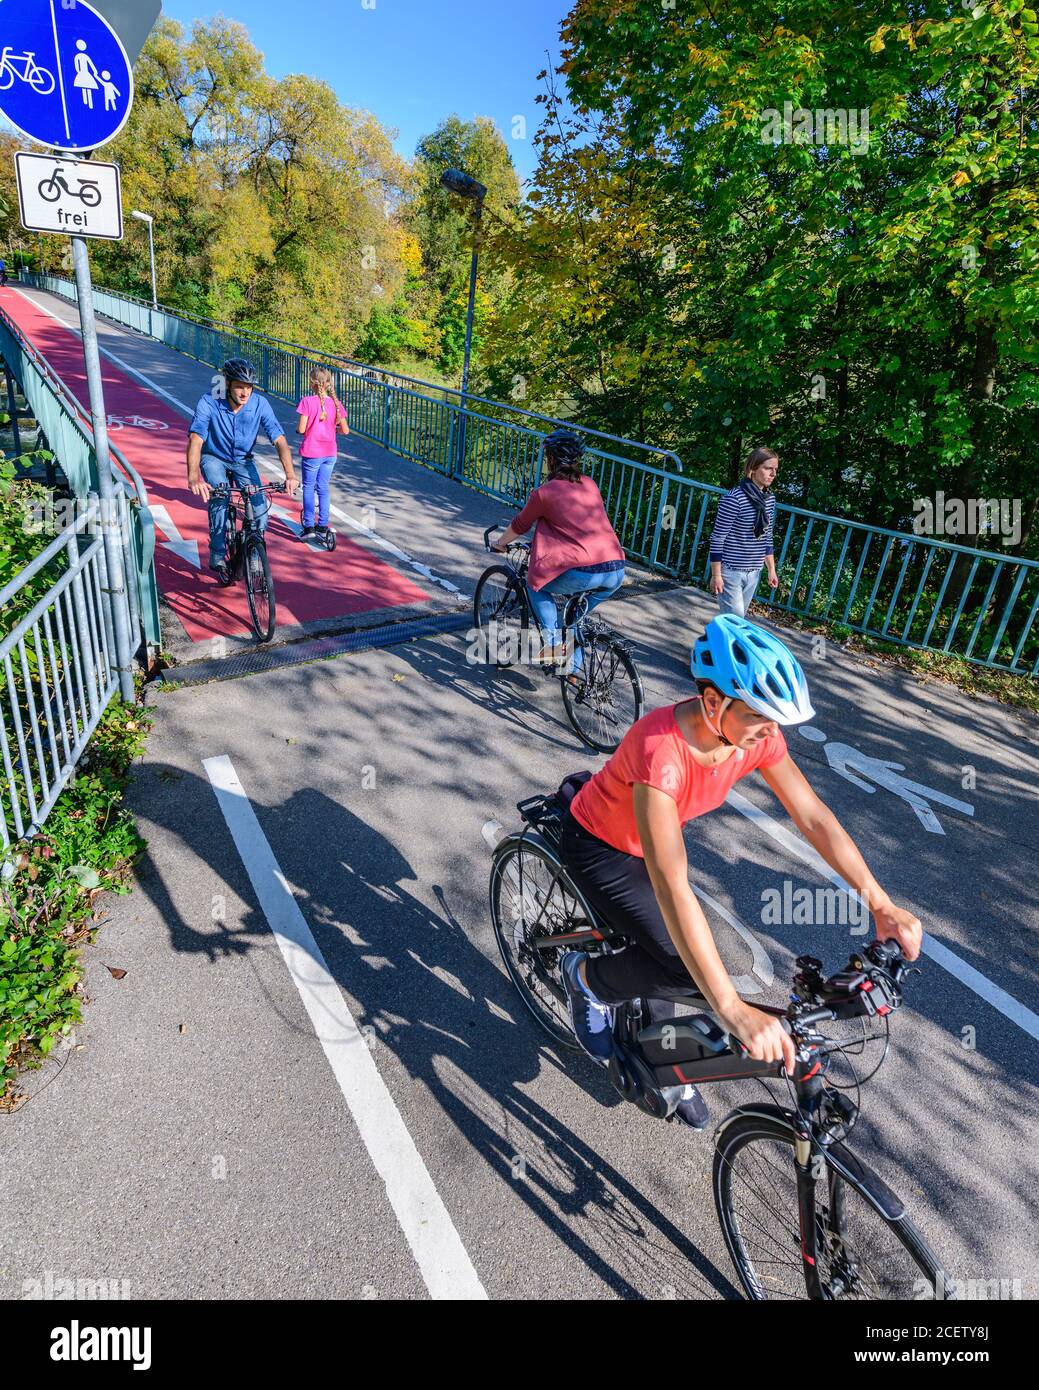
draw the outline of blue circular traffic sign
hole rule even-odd
[[[85,0],[76,0],[68,7],[59,0],[0,0],[0,110],[21,133],[50,148],[72,151],[92,150],[112,140],[126,124],[133,101],[133,71],[124,47],[109,23]]]

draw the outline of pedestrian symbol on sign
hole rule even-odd
[[[86,50],[87,46],[86,41],[79,38],[76,42],[77,53],[74,60],[75,72],[74,86],[80,90],[86,107],[93,109],[93,93],[99,85],[98,72],[96,67]]]

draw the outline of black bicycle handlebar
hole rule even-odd
[[[860,953],[853,953],[845,969],[823,980],[820,961],[804,955],[796,960],[800,971],[794,981],[802,996],[795,996],[785,1015],[779,1017],[780,1025],[796,1040],[802,1040],[820,1023],[858,1017],[884,1016],[902,1006],[901,982],[912,969],[902,956],[896,942],[875,940]],[[731,1051],[738,1057],[746,1056],[748,1050],[737,1037],[729,1033]]]
[[[242,487],[241,482],[218,482],[210,485],[209,494],[211,498],[229,498],[232,492],[238,492],[245,498],[246,494],[254,499],[257,492],[288,492],[288,486],[282,482],[260,482],[259,486],[252,481]]]
[[[235,483],[228,483],[216,485],[211,485],[211,495],[222,495],[237,491],[244,495],[247,493],[251,495],[261,491],[284,492],[288,489],[286,482],[262,483],[258,485],[250,484],[245,486]]]
[[[494,531],[507,529],[511,523],[508,521],[502,521],[489,526],[483,533],[484,546],[487,551],[491,551],[491,547],[489,543],[489,537]],[[524,541],[517,540],[512,543],[518,548],[529,549],[529,543]]]

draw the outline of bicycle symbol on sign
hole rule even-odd
[[[59,166],[55,168],[50,178],[40,182],[37,189],[40,195],[46,202],[58,202],[63,192],[68,196],[79,199],[88,207],[97,207],[103,199],[97,180],[79,179],[79,189],[70,188]]]
[[[0,91],[12,88],[16,79],[29,84],[40,96],[46,96],[52,93],[55,87],[55,78],[50,71],[38,65],[32,52],[15,54],[10,46],[5,46],[0,54]]]
[[[109,414],[108,419],[108,430],[118,431],[124,428],[138,428],[153,431],[163,431],[169,428],[167,423],[135,414],[124,416]]]

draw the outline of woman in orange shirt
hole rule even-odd
[[[713,620],[693,648],[692,668],[700,693],[692,699],[654,711],[634,724],[609,762],[580,789],[563,821],[561,859],[593,908],[634,943],[622,951],[593,959],[580,952],[565,953],[560,964],[574,1031],[585,1050],[605,1064],[612,1054],[612,1006],[635,998],[664,1000],[695,985],[724,1027],[742,1041],[756,1061],[783,1061],[792,1073],[795,1059],[792,1042],[776,1018],[743,1002],[736,993],[689,880],[683,824],[721,805],[735,781],[758,769],[803,835],[870,907],[879,939],[895,938],[908,959],[917,958],[922,925],[912,913],[895,905],[873,876],[852,839],[812,789],[788,753],[781,728],[814,718],[803,670],[782,642],[744,618],[724,614]],[[675,1115],[696,1129],[707,1123],[707,1108],[692,1086]]]

